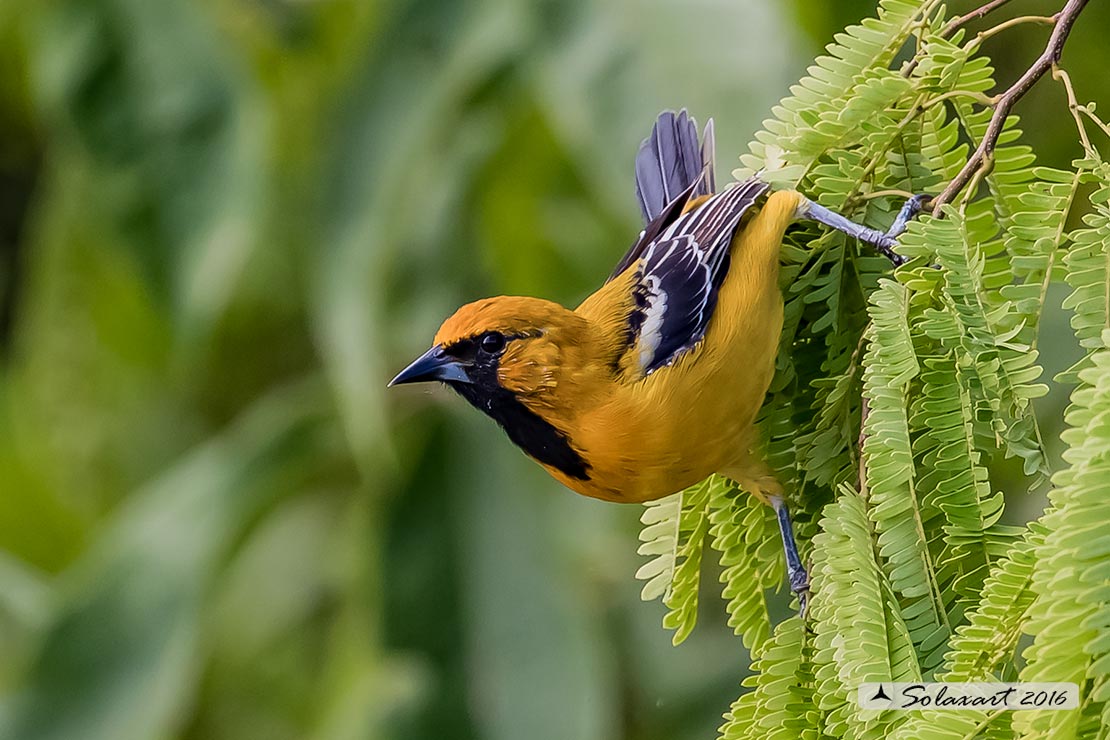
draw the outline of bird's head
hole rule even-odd
[[[583,382],[591,350],[589,326],[585,319],[555,303],[535,298],[496,297],[465,305],[443,323],[435,337],[434,345],[395,377],[389,385],[437,380],[446,383],[473,405],[497,421],[513,441],[536,460],[570,478],[584,480],[589,478],[589,465],[572,442],[573,410],[582,407],[583,392],[594,384]]]
[[[556,303],[536,298],[500,296],[481,300],[465,305],[443,323],[435,337],[433,346],[394,378],[389,385],[437,380],[448,384],[477,406],[488,412],[488,399],[499,392],[508,392],[529,405],[542,402],[543,397],[558,385],[562,371],[579,350],[586,330],[584,319]]]

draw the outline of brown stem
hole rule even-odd
[[[993,0],[984,5],[964,15],[953,19],[941,30],[940,34],[942,38],[948,38],[959,28],[969,22],[980,19],[1007,3],[1011,0]]]
[[[999,96],[985,135],[969,160],[958,174],[932,203],[933,215],[939,215],[942,206],[952,201],[979,171],[989,167],[998,140],[1003,130],[1005,122],[1012,108],[1061,57],[1064,45],[1077,17],[1089,0],[1069,0],[1057,16],[1057,21],[1044,51],[1033,64],[1006,92]]]

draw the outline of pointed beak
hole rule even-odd
[[[473,383],[467,372],[467,364],[446,354],[441,346],[437,345],[433,347],[414,361],[389,382],[388,387],[402,384],[437,380],[447,382]]]

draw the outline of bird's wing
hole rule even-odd
[[[684,109],[676,113],[667,110],[660,114],[654,125],[650,136],[642,142],[635,161],[636,189],[645,225],[653,221],[684,191],[697,181],[701,181],[694,196],[712,194],[712,159],[714,147],[712,121],[705,128],[705,145],[700,144],[695,120]],[[708,177],[702,177],[705,170],[709,171]]]
[[[712,119],[707,123],[700,145],[695,120],[683,109],[677,113],[665,111],[659,115],[650,136],[642,142],[635,161],[636,190],[645,226],[644,230],[616,266],[609,279],[621,274],[632,264],[642,257],[646,249],[666,227],[672,224],[680,216],[688,201],[699,196],[712,194],[715,190],[713,166],[714,148],[714,133]]]
[[[623,273],[634,263],[642,258],[649,247],[659,238],[660,234],[678,219],[697,188],[699,182],[695,181],[677,195],[675,199],[641,231],[636,241],[622,258],[608,278],[607,282]]]
[[[770,187],[755,178],[738,184],[711,198],[700,207],[681,216],[649,243],[637,265],[633,283],[633,307],[627,319],[628,335],[636,363],[645,375],[669,364],[698,343],[704,335],[716,304],[718,291],[728,271],[730,244],[744,214]]]

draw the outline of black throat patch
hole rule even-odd
[[[470,372],[472,383],[447,382],[450,386],[471,404],[492,418],[504,429],[511,441],[531,457],[539,462],[557,469],[569,477],[580,480],[589,480],[589,466],[579,453],[573,449],[567,436],[522,403],[515,394],[501,386],[497,380],[497,359],[477,352],[468,358],[474,363]],[[451,354],[458,355],[470,354],[470,347],[450,347]]]

